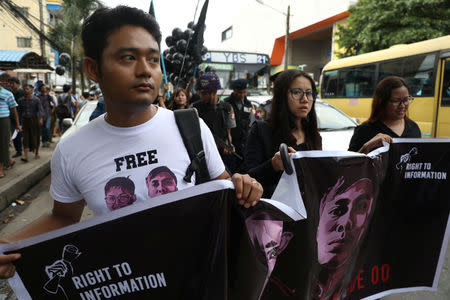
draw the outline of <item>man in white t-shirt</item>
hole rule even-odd
[[[102,8],[95,11],[83,24],[82,36],[85,56],[84,67],[89,78],[98,83],[102,91],[106,107],[106,114],[102,115],[58,143],[51,161],[52,177],[50,193],[54,200],[54,205],[51,213],[40,218],[31,225],[1,240],[5,242],[16,241],[79,222],[86,203],[96,216],[107,213],[112,210],[143,201],[152,201],[147,185],[147,176],[156,168],[166,167],[176,179],[176,189],[180,190],[195,185],[195,176],[191,183],[183,181],[190,159],[175,121],[173,112],[151,104],[158,95],[162,77],[160,65],[160,47],[161,35],[158,24],[151,16],[135,8],[121,6],[114,8]],[[217,179],[225,179],[229,178],[210,131],[204,122],[200,120],[202,142],[210,178]],[[232,178],[240,204],[246,207],[256,204],[262,194],[262,187],[257,181],[247,175],[235,174]],[[12,262],[20,257],[20,254],[0,255],[0,278],[8,278],[14,275],[15,268]]]

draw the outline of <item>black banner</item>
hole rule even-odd
[[[290,176],[283,175],[279,187],[286,194],[275,192],[273,200],[260,201],[255,207],[245,209],[236,204],[235,192],[230,181],[214,181],[131,205],[96,218],[20,242],[0,247],[4,253],[21,253],[23,257],[16,262],[17,274],[10,282],[19,299],[195,299],[374,299],[393,292],[423,289],[436,289],[449,237],[450,189],[450,140],[409,140],[405,139],[368,155],[345,152],[305,151],[294,155],[295,174]]]
[[[153,204],[139,203],[81,223],[10,245],[2,245],[4,253],[21,253],[23,257],[15,262],[17,273],[10,283],[19,299],[97,299],[258,299],[276,262],[276,252],[287,243],[283,231],[283,222],[292,219],[273,205],[262,201],[250,211],[238,205],[231,181],[223,180],[199,185],[187,190],[158,197]],[[292,213],[292,209],[284,208]]]
[[[389,151],[367,156],[343,154],[331,157],[307,154],[294,160],[298,183],[307,213],[307,219],[294,224],[293,238],[278,260],[262,299],[361,299],[378,293],[377,297],[397,291],[410,291],[426,287],[437,288],[439,273],[439,261],[443,260],[447,244],[444,240],[450,211],[449,207],[450,183],[447,176],[450,170],[450,149],[448,141],[416,140],[392,144]]]

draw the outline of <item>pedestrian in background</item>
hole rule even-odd
[[[21,88],[21,84],[20,80],[16,77],[12,77],[8,79],[9,88],[12,93],[13,93],[16,103],[19,99],[23,97],[23,91]],[[13,140],[13,144],[16,151],[16,153],[12,156],[13,158],[22,156],[22,130],[18,131],[14,139]],[[11,134],[13,134],[16,129],[17,129],[15,120],[13,115],[11,113],[10,117]],[[20,122],[20,119],[21,121],[20,114],[18,116]]]
[[[24,163],[28,162],[28,155],[29,151],[30,151],[35,153],[35,159],[39,158],[40,135],[41,127],[43,124],[43,117],[45,114],[40,100],[37,96],[33,95],[33,85],[29,83],[24,83],[23,87],[24,95],[18,102],[23,128],[23,141],[24,155],[21,159]]]
[[[68,127],[63,124],[63,119],[68,118],[73,118],[77,111],[76,100],[72,98],[71,92],[72,94],[72,89],[71,85],[65,84],[63,87],[63,93],[58,96],[57,99],[58,104],[56,109],[56,113],[58,120],[59,127],[62,135]],[[71,108],[75,108],[74,110]]]
[[[374,149],[382,146],[383,141],[391,143],[393,138],[421,138],[421,132],[417,124],[412,120],[407,117],[407,111],[413,99],[410,95],[410,87],[403,78],[395,76],[390,76],[379,82],[374,92],[371,114],[367,121],[356,127],[349,146],[349,151],[356,151],[364,153],[368,153]]]
[[[14,119],[16,128],[20,131],[22,130],[20,125],[18,116],[17,111],[17,103],[14,98],[13,94],[1,85],[0,86],[0,178],[4,177],[5,175],[3,171],[5,167],[10,168],[13,166],[15,161],[11,158],[9,153],[10,131],[10,115],[12,115]]]
[[[258,120],[251,126],[246,145],[243,172],[247,172],[262,184],[264,190],[263,197],[267,198],[271,197],[284,169],[279,149],[281,143],[285,143],[288,147],[290,154],[300,151],[311,150],[322,150],[321,137],[318,130],[315,103],[317,92],[313,79],[306,73],[299,70],[293,69],[282,72],[274,82],[274,93],[271,106],[271,113],[267,121]]]
[[[40,99],[44,114],[43,117],[43,126],[42,124],[41,129],[42,141],[43,147],[50,147],[50,136],[51,120],[52,110],[55,105],[53,98],[48,94],[48,87],[45,85],[41,85],[39,89],[40,93],[41,94],[37,97]]]
[[[199,116],[205,121],[212,133],[220,154],[228,170],[229,167],[227,163],[228,156],[232,155],[235,150],[232,143],[231,128],[236,127],[234,112],[232,106],[228,103],[218,100],[217,92],[221,87],[219,79],[217,75],[212,73],[206,73],[197,80],[196,89],[200,99],[192,104],[193,107],[197,109]]]
[[[185,89],[181,88],[176,88],[172,94],[169,101],[168,106],[169,109],[174,110],[181,109],[185,109],[189,107],[189,101],[188,94]]]
[[[56,137],[56,130],[59,129],[56,125],[56,119],[57,121],[56,112],[56,108],[58,104],[57,101],[57,97],[56,97],[54,92],[49,88],[51,87],[47,87],[48,91],[48,94],[52,97],[54,105],[52,108],[51,112],[51,116],[50,135],[50,143],[54,143],[53,142],[52,140],[55,135]]]
[[[233,93],[228,97],[223,100],[232,106],[235,114],[236,123],[236,127],[231,129],[231,135],[235,151],[239,156],[244,157],[244,151],[248,133],[250,126],[255,120],[252,103],[247,98],[247,91],[248,81],[245,79],[237,79],[231,83],[231,88],[233,89]],[[229,167],[231,173],[238,172],[243,161],[234,155],[228,157],[226,163]]]

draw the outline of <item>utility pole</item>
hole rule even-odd
[[[44,32],[44,28],[43,11],[43,7],[42,0],[39,0],[39,13],[40,27],[40,31],[43,32]],[[40,34],[40,41],[41,55],[44,59],[45,57],[45,42],[42,36]]]
[[[285,43],[284,62],[284,70],[287,70],[288,68],[288,58],[289,40],[289,34],[290,28],[289,30],[290,18],[290,5],[288,5],[286,19],[286,30]]]
[[[40,31],[43,32],[44,32],[44,24],[43,5],[42,0],[39,0],[39,11]],[[39,38],[40,41],[41,55],[46,61],[48,63],[45,50],[45,41],[42,35],[39,35],[40,39]],[[46,72],[46,74],[44,76],[45,80],[43,81],[46,83],[48,83],[49,79],[49,77]]]

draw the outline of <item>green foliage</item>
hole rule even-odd
[[[351,6],[349,10],[351,14],[344,24],[338,25],[338,30],[336,34],[336,39],[339,47],[343,48],[345,52],[337,54],[341,57],[346,57],[388,48],[393,45],[411,43],[434,38],[450,34],[450,0],[359,0],[356,4]]]
[[[49,34],[52,39],[58,41],[61,46],[63,51],[71,55],[72,59],[72,72],[76,72],[74,66],[81,64],[84,57],[81,38],[82,24],[85,19],[90,15],[92,11],[99,7],[105,6],[98,0],[64,0],[62,5],[60,22],[50,30]],[[75,74],[72,74],[74,83]]]

